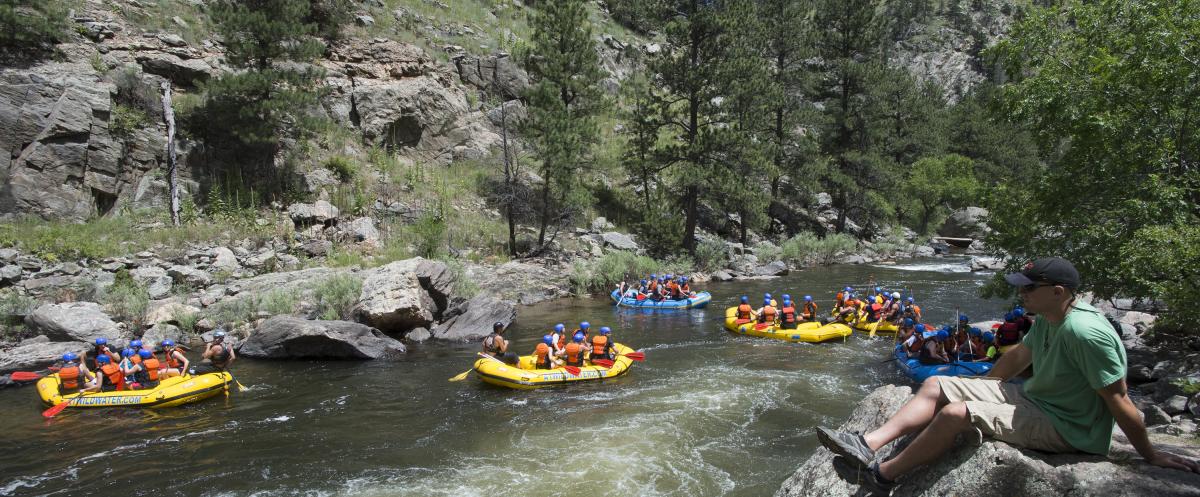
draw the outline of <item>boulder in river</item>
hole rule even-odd
[[[1084,454],[1048,454],[1016,448],[1003,442],[985,438],[981,444],[963,441],[933,464],[923,467],[899,479],[892,496],[929,495],[969,495],[975,497],[1005,497],[1016,495],[1129,496],[1200,495],[1200,475],[1152,466],[1140,458],[1116,428],[1109,458]],[[839,473],[832,464],[834,454],[820,446],[815,452],[780,488],[775,497],[864,495],[866,490],[853,483],[859,475]],[[911,388],[890,385],[878,388],[861,401],[839,430],[862,433],[878,427],[912,397]],[[1159,449],[1194,458],[1200,453],[1186,441],[1174,437],[1154,435],[1153,439]],[[897,452],[897,446],[906,443],[906,438],[882,448],[878,456],[879,461]]]
[[[372,271],[364,279],[358,303],[353,311],[359,321],[389,333],[401,333],[417,327],[430,327],[447,307],[453,276],[444,263],[424,259],[419,257],[388,264]]]
[[[47,304],[40,306],[25,318],[25,326],[33,332],[44,334],[54,341],[80,341],[92,343],[96,338],[105,338],[110,340],[121,338],[123,334],[117,324],[104,312],[99,304],[88,302],[72,302],[59,304]]]
[[[494,323],[500,322],[507,326],[515,319],[517,313],[514,303],[500,300],[490,295],[478,295],[460,305],[459,313],[434,327],[431,331],[433,338],[445,340],[474,340],[482,338],[490,334]]]
[[[81,342],[51,342],[27,341],[16,347],[11,348],[0,353],[0,374],[6,374],[15,371],[35,371],[51,365],[60,360],[62,355],[68,352],[78,353],[90,348],[89,344]]]
[[[342,321],[308,320],[294,316],[275,316],[263,322],[255,332],[241,344],[237,353],[249,357],[273,359],[378,359],[407,352],[403,343],[387,336],[378,330],[358,323]]]
[[[939,235],[944,237],[981,239],[991,231],[984,222],[989,213],[986,209],[978,207],[969,207],[955,211],[938,230]]]

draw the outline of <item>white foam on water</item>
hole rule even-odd
[[[278,416],[265,419],[261,422],[267,423],[274,422],[286,422],[295,419],[291,416],[285,415]]]
[[[921,263],[888,265],[872,265],[876,267],[907,271],[916,271],[946,273],[970,273],[971,269],[968,261],[955,261],[953,262],[939,262]]]

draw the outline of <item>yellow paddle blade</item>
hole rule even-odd
[[[875,337],[879,326],[882,321],[883,320],[879,320],[874,323],[869,331],[869,336],[873,338],[874,337]]]
[[[236,380],[234,380],[238,387],[238,391],[241,392],[242,392],[246,391],[246,387]]]
[[[452,382],[456,382],[464,380],[469,374],[472,370],[467,370],[462,373],[455,376],[449,379],[448,381]]]

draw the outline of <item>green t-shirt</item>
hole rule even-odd
[[[1101,313],[1089,304],[1077,301],[1060,326],[1054,326],[1045,319],[1038,319],[1022,342],[1032,353],[1033,377],[1024,383],[1024,393],[1049,416],[1059,434],[1070,444],[1081,451],[1103,455],[1108,453],[1115,420],[1096,391],[1125,377],[1127,368],[1126,353],[1118,335]]]

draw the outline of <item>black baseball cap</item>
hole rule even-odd
[[[1073,290],[1078,288],[1081,283],[1079,274],[1071,262],[1059,257],[1047,257],[1037,259],[1026,264],[1021,272],[1007,274],[1005,278],[1006,282],[1014,286],[1022,286],[1031,285],[1041,282],[1060,285]]]

